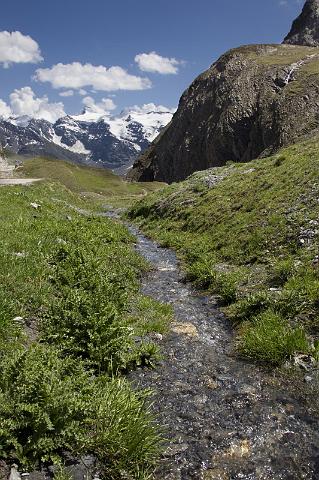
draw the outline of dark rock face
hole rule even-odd
[[[319,46],[319,0],[307,0],[300,15],[293,23],[291,30],[282,43],[297,45],[311,46],[315,47]]]
[[[282,146],[291,144],[319,127],[319,48],[315,48],[286,45],[251,45],[232,50],[225,54],[205,72],[197,78],[181,97],[178,109],[171,122],[143,155],[139,157],[129,175],[132,180],[173,182],[184,179],[195,171],[223,165],[228,161],[243,162],[272,153]]]

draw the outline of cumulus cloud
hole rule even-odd
[[[131,106],[124,109],[124,113],[129,112],[133,110],[133,111],[141,114],[153,112],[162,113],[169,113],[173,114],[176,112],[176,108],[171,108],[161,105],[157,105],[153,103],[147,103],[149,104],[137,105]]]
[[[163,74],[178,74],[178,68],[183,62],[174,58],[162,57],[154,51],[152,52],[139,54],[135,56],[135,61],[141,71],[148,72]]]
[[[129,74],[126,70],[118,66],[114,66],[107,68],[104,66],[95,66],[91,64],[82,64],[78,62],[74,62],[70,64],[58,63],[50,68],[40,69],[36,70],[35,79],[40,82],[49,82],[53,88],[81,89],[84,87],[90,87],[97,91],[135,90],[143,90],[151,87],[151,83],[149,79]]]
[[[74,95],[74,91],[72,90],[68,90],[61,92],[58,94],[62,97],[70,97]]]
[[[2,118],[6,118],[10,117],[11,113],[11,109],[4,101],[0,99],[0,117]]]
[[[10,95],[10,101],[12,116],[18,116],[27,115],[39,119],[44,119],[51,122],[55,122],[59,118],[65,115],[64,106],[62,102],[50,103],[48,97],[44,96],[38,99],[31,88],[27,86],[13,91]]]
[[[115,109],[117,107],[116,106],[112,99],[108,98],[104,98],[99,102],[96,103],[94,99],[92,97],[88,96],[84,98],[83,97],[82,103],[92,111],[96,113],[100,113],[103,114],[110,111]]]
[[[279,0],[278,4],[282,7],[286,7],[293,4],[301,6],[303,2],[303,0]]]
[[[24,35],[18,31],[13,32],[3,31],[0,34],[0,64],[1,62],[6,69],[13,63],[37,63],[43,60],[38,43],[28,35]]]

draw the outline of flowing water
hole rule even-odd
[[[176,319],[169,334],[159,341],[163,354],[163,361],[153,370],[141,369],[130,375],[134,384],[143,388],[151,388],[154,392],[154,409],[161,424],[166,426],[167,447],[156,475],[156,479],[249,480],[286,480],[319,479],[319,444],[318,421],[296,389],[291,387],[288,382],[279,381],[273,373],[255,365],[240,360],[234,353],[234,338],[230,325],[219,310],[214,299],[197,293],[191,286],[183,281],[176,256],[171,250],[162,248],[144,236],[134,227],[128,226],[137,239],[136,250],[153,265],[153,269],[143,280],[143,293],[163,302],[173,305]]]

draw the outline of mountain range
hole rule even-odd
[[[71,161],[76,163],[104,167],[123,173],[130,167],[138,155],[145,150],[161,131],[171,120],[175,110],[152,104],[148,104],[141,107],[136,106],[125,110],[116,116],[98,113],[89,107],[85,108],[80,115],[68,116],[58,119],[54,124],[42,119],[36,119],[26,116],[0,120],[0,141],[2,146],[8,153],[29,156],[42,156]]]

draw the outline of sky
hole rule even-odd
[[[303,0],[116,0],[12,0],[2,3],[0,21],[0,115],[4,116],[24,114],[53,121],[63,115],[80,113],[85,105],[97,111],[117,113],[127,107],[152,103],[174,108],[183,92],[198,75],[207,68],[223,53],[230,48],[253,43],[280,43],[289,30],[293,19],[301,12]]]

